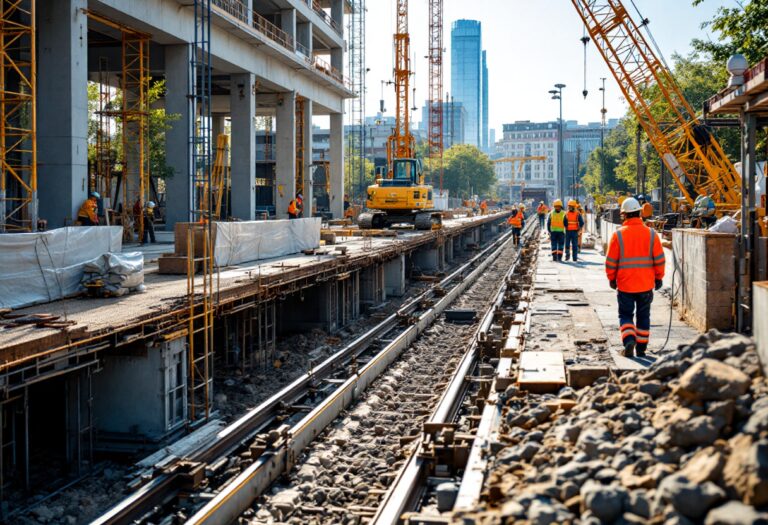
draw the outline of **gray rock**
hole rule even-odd
[[[752,414],[744,427],[743,431],[752,434],[758,434],[761,432],[768,430],[768,408],[762,408]]]
[[[511,499],[504,502],[500,510],[500,518],[524,518],[526,514],[526,510],[524,506],[519,502]]]
[[[704,351],[704,356],[708,358],[723,360],[729,357],[737,357],[743,354],[749,346],[753,344],[749,338],[740,334],[730,334],[729,337],[721,339],[711,344]]]
[[[627,507],[628,512],[646,518],[651,518],[651,500],[649,499],[646,491],[642,489],[638,489],[630,492]]]
[[[690,400],[720,400],[737,398],[745,393],[751,383],[750,377],[737,369],[714,359],[704,359],[693,364],[680,378],[680,382],[676,392],[680,397]]]
[[[544,437],[544,433],[540,431],[534,431],[529,433],[526,437],[526,440],[531,441],[542,442]]]
[[[540,443],[534,442],[528,442],[521,446],[519,453],[521,458],[527,461],[529,461],[534,457],[541,447]]]
[[[684,447],[708,445],[715,441],[719,436],[718,430],[712,417],[704,415],[698,416],[686,421],[675,423],[669,428],[672,444]]]
[[[594,458],[598,456],[598,451],[599,447],[604,441],[608,441],[612,439],[612,436],[606,427],[599,426],[589,428],[581,432],[576,443],[577,447],[585,452],[590,458]]]
[[[682,475],[677,474],[667,477],[661,481],[656,497],[657,506],[664,502],[671,504],[675,511],[688,518],[696,520],[704,517],[709,509],[725,497],[725,492],[712,482],[695,485]]]
[[[557,522],[557,510],[550,504],[540,499],[534,499],[531,504],[528,510],[528,518],[532,525],[549,525]]]
[[[713,509],[708,513],[704,522],[707,525],[768,525],[768,514],[756,511],[753,507],[738,501],[733,500]]]
[[[615,469],[611,468],[603,468],[598,471],[594,476],[596,480],[602,482],[600,483],[608,484],[612,481],[618,477],[618,473]]]
[[[579,494],[579,486],[569,480],[561,484],[560,491],[560,501],[565,502]]]
[[[582,487],[580,492],[583,499],[584,507],[603,522],[613,522],[623,513],[623,509],[627,496],[626,490],[621,487],[613,486],[604,486],[589,479]]]

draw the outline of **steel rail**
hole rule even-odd
[[[351,377],[331,395],[288,431],[286,438],[281,446],[263,455],[239,475],[187,521],[187,525],[224,525],[235,522],[242,513],[249,508],[255,498],[262,493],[277,479],[293,467],[302,451],[333,421],[385,370],[416,340],[469,285],[476,280],[499,255],[505,244],[511,240],[511,233],[507,232],[463,267],[476,266],[434,305],[420,315],[416,323],[406,329],[384,348],[355,375]],[[443,285],[463,275],[461,267],[439,284]]]
[[[512,237],[509,232],[492,241],[492,243],[437,283],[404,304],[397,311],[329,357],[311,371],[300,376],[288,385],[220,431],[213,442],[165,468],[163,472],[93,521],[91,525],[125,525],[133,523],[156,506],[167,504],[181,490],[183,478],[186,473],[179,465],[182,460],[187,463],[214,463],[217,459],[230,454],[255,436],[276,419],[284,406],[290,406],[307,394],[315,383],[329,377],[356,357],[361,355],[381,337],[397,327],[403,317],[413,316],[424,302],[438,297],[438,290],[443,290],[457,280],[460,286],[465,280],[465,273],[480,263],[489,260],[489,255],[497,250]],[[266,453],[247,469],[249,471],[267,462],[272,463],[284,461],[284,455],[279,451]],[[402,341],[402,333],[392,342]],[[334,398],[337,394],[333,393],[328,398]]]
[[[455,420],[469,386],[468,376],[477,362],[479,334],[488,332],[492,324],[494,315],[503,302],[505,292],[508,286],[508,278],[516,272],[522,253],[518,251],[514,261],[497,290],[492,303],[488,307],[472,338],[472,342],[467,349],[458,368],[433,411],[425,427],[448,423]],[[386,493],[371,522],[376,525],[401,524],[401,516],[406,512],[415,508],[416,502],[421,499],[426,470],[431,461],[414,452],[400,470],[392,485]],[[524,231],[524,239],[539,231],[530,220]],[[417,451],[423,444],[425,436],[423,432],[413,450]]]

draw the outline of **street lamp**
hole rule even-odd
[[[599,190],[601,194],[603,193],[605,174],[605,163],[604,140],[604,136],[606,124],[606,116],[607,110],[605,107],[605,84],[606,78],[601,76],[602,86],[603,87],[599,88],[602,93],[601,121],[600,142],[601,153],[600,158],[600,171]]]
[[[563,178],[563,130],[562,103],[562,91],[566,86],[565,84],[559,83],[554,85],[555,89],[548,91],[552,95],[551,99],[559,101],[559,118],[558,141],[558,179],[559,195],[561,199],[565,197],[564,193]]]

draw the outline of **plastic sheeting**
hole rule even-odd
[[[37,233],[0,234],[0,308],[18,308],[34,304],[48,302],[79,293],[84,264],[107,252],[120,252],[122,248],[122,228],[118,226],[94,226],[92,227],[68,227]]]
[[[129,253],[107,253],[89,262],[84,266],[82,280],[83,288],[96,285],[100,286],[99,293],[103,296],[121,296],[134,291],[144,291],[144,273],[143,266],[144,260],[142,252],[131,252]]]
[[[214,256],[217,266],[226,266],[298,253],[304,250],[319,247],[321,223],[321,218],[302,218],[304,219],[236,222],[216,222],[216,234]]]

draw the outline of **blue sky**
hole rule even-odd
[[[582,25],[570,0],[444,0],[445,17],[444,44],[447,50],[445,55],[444,90],[450,91],[450,28],[452,21],[463,17],[482,21],[483,44],[488,53],[490,88],[490,122],[500,138],[501,124],[517,120],[548,120],[557,118],[558,104],[547,93],[553,84],[560,82],[566,84],[563,104],[565,120],[599,121],[601,102],[599,89],[600,77],[606,77],[606,106],[609,118],[620,117],[626,108],[618,88],[591,43],[588,47],[587,77],[589,94],[586,100],[582,97],[583,65]],[[685,54],[689,52],[691,38],[711,38],[710,34],[700,28],[701,23],[711,18],[719,6],[736,6],[735,0],[705,0],[701,6],[691,7],[691,0],[634,0],[641,13],[650,20],[650,28],[665,57],[669,59],[674,52]],[[389,80],[392,75],[392,34],[394,30],[394,0],[368,0],[366,25],[367,65],[370,69],[367,79],[366,114],[373,114],[378,110],[381,93],[381,80]],[[427,0],[410,0],[410,26],[412,54],[415,58],[417,106],[421,107],[427,94]],[[394,107],[393,88],[385,85],[386,114],[392,115]],[[625,0],[626,8],[635,15],[630,0]],[[420,109],[413,117],[420,121]]]

